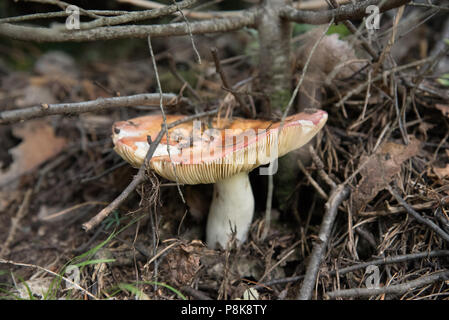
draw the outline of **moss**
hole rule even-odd
[[[291,93],[290,90],[280,90],[282,91],[277,91],[272,94],[271,97],[271,103],[272,109],[273,111],[277,109],[278,108],[283,112],[284,112],[288,104],[291,97]]]

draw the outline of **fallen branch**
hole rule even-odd
[[[325,297],[330,299],[338,297],[368,297],[383,294],[402,294],[415,289],[422,286],[431,284],[441,280],[447,280],[449,276],[449,271],[442,271],[426,276],[420,278],[406,283],[378,288],[369,289],[367,288],[358,288],[343,290],[338,290],[326,293]]]
[[[320,277],[329,275],[330,276],[334,276],[338,273],[339,276],[361,269],[363,269],[371,265],[384,265],[405,262],[411,261],[423,258],[428,258],[444,256],[449,256],[449,250],[434,250],[436,251],[414,253],[382,258],[377,259],[357,264],[340,269],[336,270],[331,270],[328,274],[324,273],[320,274]],[[295,276],[271,280],[266,282],[260,283],[253,287],[253,288],[257,289],[279,284],[298,281],[304,279],[304,274],[299,276]]]
[[[256,27],[260,11],[249,9],[220,15],[208,20],[196,21],[189,24],[185,23],[173,23],[161,25],[134,25],[98,27],[86,30],[72,30],[68,31],[59,27],[46,27],[26,26],[7,23],[0,24],[0,35],[19,40],[27,40],[39,42],[59,42],[72,41],[76,42],[130,38],[146,38],[149,34],[153,37],[175,36],[224,32],[237,30],[247,27]],[[351,4],[346,4],[334,9],[317,11],[305,10],[297,10],[289,5],[281,9],[279,13],[281,18],[298,23],[307,23],[317,25],[329,23],[333,19],[337,22],[352,19],[358,19],[366,16],[366,8],[371,5],[376,5],[380,7],[380,13],[404,5],[411,0],[366,0]],[[102,25],[104,21],[113,21],[114,24],[122,21],[130,21],[147,16],[132,13],[110,18],[100,17],[86,10],[82,12],[98,19],[83,25],[90,28],[97,25]]]
[[[106,98],[100,98],[95,100],[73,103],[49,104],[40,104],[42,105],[27,108],[11,110],[0,112],[0,124],[8,124],[24,120],[52,115],[58,115],[63,114],[67,115],[106,110],[111,108],[126,107],[141,106],[139,105],[154,106],[159,105],[160,99],[160,95],[158,94],[140,94],[129,96]],[[180,101],[175,94],[168,93],[163,95],[163,104],[175,104]]]
[[[328,201],[325,206],[326,208],[326,212],[323,218],[323,221],[321,225],[317,243],[316,242],[309,258],[309,262],[307,266],[307,270],[299,293],[297,297],[298,300],[311,300],[313,289],[314,289],[320,265],[324,256],[324,255],[331,232],[332,227],[334,222],[340,205],[349,195],[349,188],[342,184],[336,187],[331,194]]]
[[[345,20],[358,19],[365,17],[367,15],[366,8],[371,5],[379,6],[379,12],[384,12],[401,6],[411,1],[409,0],[390,0],[386,1],[382,0],[365,0],[350,4],[342,5],[335,9],[319,11],[309,11],[297,10],[292,7],[287,7],[281,11],[281,17],[298,23],[305,23],[317,25],[318,24],[324,24],[330,22],[334,17],[335,23],[340,22]]]
[[[180,23],[173,23],[161,25],[134,25],[103,27],[99,27],[87,30],[72,30],[68,32],[65,30],[62,31],[57,28],[35,27],[16,25],[8,23],[0,24],[0,35],[19,40],[26,40],[40,42],[62,42],[71,41],[75,42],[120,39],[147,38],[150,33],[152,38],[168,36],[179,36],[193,34],[198,34],[215,33],[239,30],[245,27],[249,27],[254,26],[256,19],[256,15],[254,10],[240,11],[240,15],[227,18],[192,22],[189,25],[184,22]]]

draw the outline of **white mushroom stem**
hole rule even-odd
[[[210,207],[207,224],[206,237],[207,245],[211,248],[216,248],[218,244],[225,249],[233,230],[236,230],[236,238],[240,244],[245,241],[253,217],[254,209],[254,197],[252,191],[251,186],[247,172],[242,172],[227,179],[216,182],[214,188],[213,199]]]

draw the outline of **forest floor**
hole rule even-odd
[[[293,110],[316,106],[329,112],[328,122],[311,145],[319,161],[307,155],[310,149],[280,162],[288,162],[293,183],[282,189],[275,175],[270,228],[263,238],[268,178],[253,171],[250,175],[256,201],[256,211],[246,244],[224,250],[211,250],[203,244],[206,219],[213,185],[181,186],[185,204],[175,184],[152,175],[111,215],[92,231],[86,232],[81,226],[117,197],[131,181],[137,171],[121,159],[113,150],[111,129],[113,122],[159,111],[159,106],[110,109],[102,112],[51,116],[0,126],[0,298],[63,299],[293,299],[297,297],[326,211],[325,205],[333,190],[328,181],[348,187],[349,197],[340,204],[320,267],[312,299],[449,299],[449,235],[449,66],[448,47],[449,19],[442,13],[430,17],[429,11],[415,7],[404,14],[393,30],[394,16],[386,15],[371,44],[381,54],[382,64],[367,64],[367,55],[360,44],[340,27],[332,28],[314,53]],[[68,48],[63,51],[47,50],[31,43],[10,41],[0,43],[0,112],[47,103],[77,102],[110,97],[157,92],[154,72],[146,44],[122,43],[131,47],[123,56],[104,59],[98,52],[113,50],[107,45],[98,45],[89,59],[81,59]],[[246,30],[222,35],[194,37],[202,62],[197,64],[189,37],[153,40],[163,91],[186,96],[204,111],[215,109],[231,94],[223,89],[210,52],[210,47],[217,47],[223,69],[232,85],[243,83],[239,90],[251,92],[253,79],[257,73],[257,36]],[[324,28],[298,25],[294,28],[292,88],[299,82],[310,49]],[[166,113],[192,115],[197,111],[194,106],[166,106]],[[380,290],[375,294],[361,292],[371,284]],[[244,116],[234,100],[234,116]],[[387,44],[394,29],[399,35],[393,43]],[[446,274],[439,282],[431,277],[441,272]],[[404,288],[406,283],[419,282],[410,288]],[[257,99],[246,95],[249,104]],[[341,291],[355,288],[362,291]]]

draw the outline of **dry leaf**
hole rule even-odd
[[[19,127],[14,127],[13,132],[14,136],[22,139],[21,143],[8,151],[12,155],[13,161],[7,170],[0,171],[0,186],[3,186],[24,174],[33,171],[43,163],[56,155],[66,146],[67,142],[65,138],[55,136],[53,128],[43,120],[37,120],[33,121],[30,121]]]
[[[200,242],[196,243],[193,242],[188,245],[180,245],[179,247],[175,248],[168,252],[165,258],[165,263],[162,264],[161,268],[170,275],[170,277],[177,286],[189,285],[200,268],[200,259],[203,247]]]
[[[439,110],[441,111],[444,116],[449,117],[449,105],[437,104],[434,106]]]
[[[414,156],[419,152],[421,142],[412,136],[408,145],[397,144],[392,142],[387,142],[382,145],[377,152],[369,157],[365,156],[361,156],[361,163],[367,162],[363,169],[360,172],[362,177],[355,191],[352,195],[352,200],[357,213],[366,206],[374,197],[390,183],[396,174],[400,172],[402,163],[408,159]]]
[[[448,164],[443,168],[433,167],[433,170],[437,176],[441,179],[447,177],[449,177],[449,164]]]

